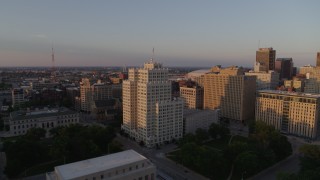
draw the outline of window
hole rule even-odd
[[[104,175],[101,175],[100,178],[103,179],[104,179]]]

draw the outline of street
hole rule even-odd
[[[127,138],[126,138],[119,135],[116,138],[117,142],[118,141],[122,144],[124,149],[132,149],[143,155],[147,158],[149,159],[157,166],[158,174],[159,175],[163,174],[168,176],[171,178],[167,178],[167,179],[184,180],[188,179],[191,180],[196,180],[209,179],[205,177],[192,171],[181,165],[174,162],[167,158],[166,158],[165,154],[175,149],[177,145],[170,144],[162,146],[160,150],[153,149],[149,149],[144,147],[140,147],[136,142],[134,142]]]
[[[301,139],[290,136],[287,136],[289,141],[292,145],[292,149],[293,151],[291,156],[290,156],[286,159],[276,164],[275,165],[264,170],[258,174],[250,178],[252,180],[276,180],[277,174],[281,172],[285,172],[296,173],[300,170],[300,167],[299,162],[300,164],[299,157],[299,149],[301,145],[306,144]]]

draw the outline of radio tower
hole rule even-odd
[[[56,80],[55,65],[54,53],[53,44],[52,46],[52,52],[51,56],[52,58],[52,65],[51,72],[52,70],[51,74],[53,78],[53,80]]]

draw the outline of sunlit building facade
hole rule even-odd
[[[320,95],[318,94],[297,93],[282,91],[268,90],[264,90],[258,92],[256,103],[256,108],[255,119],[258,121],[262,121],[268,124],[273,126],[282,132],[306,138],[315,139],[319,137],[319,122],[320,118],[319,114],[320,108]]]
[[[129,69],[129,76],[128,80],[123,81],[123,122],[122,129],[138,142],[142,141],[149,147],[162,144],[182,137],[183,131],[183,102],[180,98],[171,98],[171,83],[168,79],[168,69],[162,67],[162,65],[152,60],[145,63],[143,68],[133,68]]]

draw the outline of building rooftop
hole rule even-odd
[[[219,109],[213,109],[215,110],[207,109],[184,109],[183,113],[185,117],[186,116],[190,116],[203,113],[210,112],[218,112],[221,110]]]
[[[28,112],[29,111],[15,111],[10,114],[11,120],[19,120],[35,118],[46,117],[60,115],[64,115],[73,114],[77,112],[70,110],[66,108],[56,108],[50,109],[46,108],[46,109],[37,110]]]
[[[211,69],[199,69],[201,70],[197,70],[190,72],[186,75],[188,77],[186,78],[190,78],[199,77],[200,76],[211,72]]]
[[[266,93],[279,94],[291,96],[299,96],[303,97],[316,98],[320,98],[320,94],[311,93],[295,92],[282,91],[278,90],[261,90],[257,92],[262,93]]]
[[[133,150],[128,150],[108,155],[90,159],[68,164],[55,167],[55,170],[59,172],[63,180],[64,179],[72,179],[95,173],[122,166],[128,164],[144,160],[148,160],[146,158],[135,151]]]

